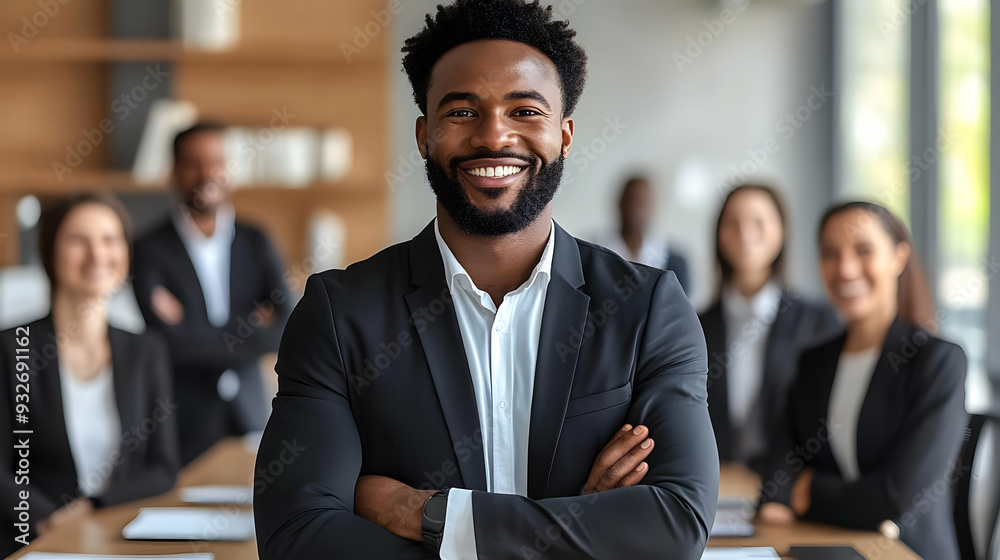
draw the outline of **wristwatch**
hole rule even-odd
[[[429,498],[423,505],[422,512],[421,533],[423,542],[426,547],[434,551],[439,551],[442,543],[449,489],[447,488],[438,491]]]

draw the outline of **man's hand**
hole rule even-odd
[[[260,307],[257,311],[260,315],[260,321],[263,327],[270,327],[275,323],[277,319],[277,315],[273,307]]]
[[[398,536],[417,541],[422,541],[421,529],[423,504],[437,491],[414,489],[406,484],[387,477],[368,475],[359,477],[356,485],[354,510],[356,514],[385,528]]]
[[[39,536],[57,527],[76,519],[88,516],[94,510],[90,500],[86,498],[77,498],[55,511],[47,518],[38,522],[35,527]]]
[[[647,438],[648,430],[645,426],[638,426],[633,429],[631,425],[626,424],[598,454],[590,474],[581,494],[585,495],[610,489],[631,486],[640,482],[648,470],[648,464],[643,461],[654,448],[654,440]]]
[[[151,305],[154,312],[166,325],[174,325],[178,324],[183,320],[184,312],[183,306],[177,298],[168,290],[162,286],[157,285],[153,289],[151,295]]]
[[[811,505],[811,484],[814,472],[812,468],[806,468],[799,475],[793,487],[790,503],[791,509],[800,517],[804,516],[808,511]]]
[[[771,525],[784,526],[792,524],[796,521],[796,514],[791,508],[783,504],[776,502],[767,502],[760,507],[757,513],[757,519],[763,523]]]
[[[761,522],[773,525],[789,525],[806,514],[811,506],[811,484],[814,472],[812,468],[806,468],[800,473],[795,482],[792,491],[789,506],[775,502],[769,502],[762,505],[758,511],[757,516]]]

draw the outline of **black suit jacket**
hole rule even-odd
[[[690,295],[691,292],[689,268],[686,259],[680,254],[670,250],[665,269],[674,272],[678,280],[686,294]]]
[[[8,329],[0,333],[0,437],[0,501],[5,505],[0,518],[7,532],[15,521],[13,506],[19,502],[18,493],[26,489],[30,492],[31,537],[35,537],[35,524],[79,496],[77,477],[66,428],[53,323],[50,316],[26,325],[28,330]],[[180,464],[176,429],[177,405],[173,398],[168,355],[163,341],[152,335],[138,335],[110,327],[108,334],[111,348],[113,385],[122,431],[120,456],[112,459],[113,470],[105,493],[92,501],[98,506],[112,505],[166,492],[173,487]],[[29,340],[28,424],[14,423],[17,396],[26,392],[17,388],[16,349],[21,338]],[[17,459],[13,444],[20,438],[29,438],[29,485],[16,484]],[[6,538],[0,548],[5,556],[14,551],[5,549],[15,543]],[[13,434],[13,430],[33,430],[29,435]]]
[[[133,268],[136,297],[148,329],[162,333],[168,344],[173,365],[177,399],[180,405],[180,437],[183,462],[188,462],[222,438],[262,429],[268,415],[259,360],[264,353],[276,351],[285,322],[292,308],[292,297],[283,278],[284,267],[277,252],[261,231],[237,222],[231,249],[230,274],[230,316],[226,325],[218,328],[209,322],[203,291],[193,264],[170,219],[137,241]],[[176,325],[166,325],[151,309],[151,292],[159,284],[174,294],[184,307],[183,321]],[[231,402],[222,401],[217,389],[218,379],[227,368],[238,373],[241,388]],[[271,326],[260,326],[260,309],[274,309],[276,320]]]
[[[840,322],[830,307],[809,302],[788,291],[783,291],[775,318],[767,335],[761,394],[761,409],[763,413],[764,434],[773,434],[783,419],[787,393],[795,377],[799,354],[805,349],[836,335],[840,329]],[[706,339],[709,363],[708,402],[721,462],[738,461],[738,433],[731,424],[729,413],[729,384],[727,364],[741,357],[730,350],[721,299],[699,315]],[[759,473],[764,469],[767,460],[765,452],[762,456],[750,459],[748,466]]]
[[[420,488],[463,487],[471,490],[479,558],[519,558],[532,549],[548,558],[700,558],[713,522],[718,492],[718,460],[706,404],[706,365],[704,341],[695,313],[672,273],[630,264],[606,249],[573,238],[557,225],[551,278],[543,311],[530,421],[527,497],[487,493],[477,401],[432,224],[410,242],[399,244],[348,268],[312,276],[283,336],[277,366],[279,391],[257,455],[255,514],[260,558],[436,558],[417,542],[403,539],[354,514],[354,490],[358,475],[381,474]],[[626,422],[647,425],[656,443],[641,485],[579,497],[597,453]]]
[[[857,458],[862,476],[852,484],[844,481],[829,445],[829,432],[838,428],[827,423],[831,392],[839,358],[846,340],[846,334],[803,353],[799,362],[799,373],[789,393],[787,427],[776,438],[769,471],[764,480],[764,499],[788,504],[793,483],[799,471],[808,466],[814,469],[807,520],[866,530],[876,530],[885,519],[898,524],[901,539],[924,559],[957,560],[959,556],[953,518],[950,487],[961,473],[953,472],[966,423],[965,398],[966,357],[961,348],[896,320],[889,330],[869,386],[857,424]]]

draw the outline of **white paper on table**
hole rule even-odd
[[[741,548],[707,548],[702,556],[702,560],[780,560],[780,557],[773,548],[767,547],[745,547]]]
[[[122,537],[131,540],[190,540],[213,541],[240,541],[252,539],[254,534],[253,512],[237,508],[202,508],[156,507],[154,508],[141,508],[138,515],[122,530]]]
[[[745,517],[742,507],[720,507],[717,510],[715,520],[710,533],[710,537],[721,538],[746,537],[752,537],[755,533],[755,527],[751,521]]]
[[[206,485],[202,486],[184,487],[180,489],[180,500],[186,503],[219,505],[252,504],[253,498],[253,489],[249,486]]]
[[[165,555],[94,555],[90,554],[35,552],[26,553],[21,559],[30,560],[154,560],[158,559],[171,560],[214,560],[214,553],[197,553]]]

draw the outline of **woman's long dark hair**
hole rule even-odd
[[[57,280],[54,269],[55,247],[55,240],[59,230],[66,217],[76,208],[85,204],[99,204],[109,208],[115,213],[121,222],[125,238],[128,245],[129,263],[132,259],[133,233],[132,222],[128,212],[124,206],[117,198],[110,194],[98,192],[84,192],[61,197],[48,202],[43,210],[38,223],[38,250],[41,262],[50,282],[50,297],[54,297],[57,287]]]
[[[737,194],[745,192],[761,192],[768,196],[775,206],[782,228],[782,241],[780,250],[771,265],[771,279],[776,281],[785,288],[785,248],[786,214],[784,205],[781,198],[775,189],[767,185],[761,184],[742,184],[732,189],[727,195],[718,215],[715,232],[716,239],[715,244],[716,261],[721,275],[721,280],[719,284],[717,293],[721,295],[722,287],[733,279],[735,272],[731,264],[727,261],[722,253],[719,234],[723,218],[730,202]]]
[[[908,228],[901,219],[883,206],[871,202],[861,201],[852,201],[836,205],[826,211],[821,220],[818,233],[821,239],[823,230],[832,217],[853,210],[863,210],[874,217],[896,245],[907,243],[911,249],[909,258],[905,267],[899,277],[897,303],[900,320],[912,326],[918,326],[932,332],[936,330],[934,305],[928,287],[925,275]]]

